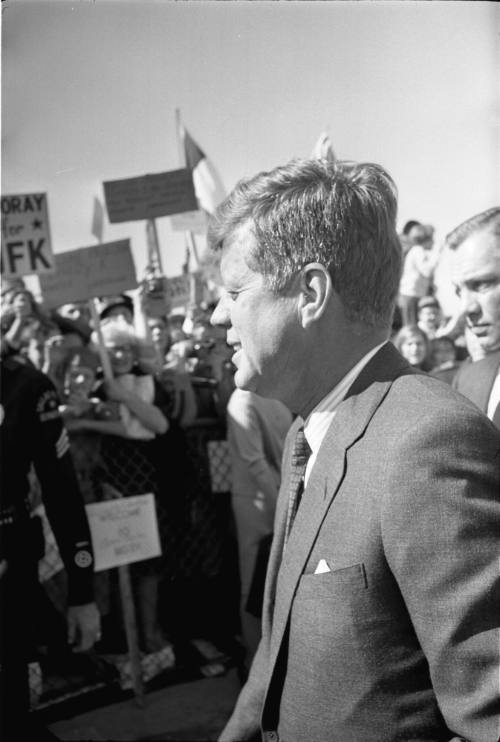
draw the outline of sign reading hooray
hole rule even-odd
[[[55,273],[48,275],[40,276],[40,286],[45,303],[49,307],[56,307],[66,303],[85,300],[95,297],[109,296],[122,293],[137,286],[136,274],[129,239],[104,243],[67,252],[55,254]]]
[[[90,528],[95,561],[95,572],[159,556],[161,552],[157,519],[153,493],[85,505]]]
[[[1,272],[4,277],[16,277],[29,274],[40,274],[49,273],[54,270],[54,258],[51,247],[47,198],[46,193],[36,193],[17,195],[5,195],[1,197]]]
[[[188,168],[114,181],[108,181],[103,183],[107,210],[110,223],[149,219],[192,211],[198,209],[191,172]]]

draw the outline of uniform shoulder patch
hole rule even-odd
[[[36,406],[36,412],[41,422],[45,422],[49,420],[60,418],[59,407],[59,402],[56,391],[52,389],[45,389],[38,398]]]

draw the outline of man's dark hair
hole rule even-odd
[[[250,221],[256,244],[247,261],[250,268],[264,275],[268,286],[277,293],[284,291],[301,268],[311,262],[320,263],[329,271],[334,289],[340,296],[349,319],[374,326],[390,324],[400,279],[402,254],[396,228],[397,198],[395,184],[381,166],[374,164],[319,160],[294,160],[288,164],[239,182],[212,217],[208,228],[208,245],[215,251],[222,249],[224,242],[231,238],[237,229]]]
[[[473,234],[481,232],[490,232],[500,237],[500,207],[494,207],[471,217],[462,223],[449,233],[446,238],[446,246],[453,250],[459,247],[467,238]]]

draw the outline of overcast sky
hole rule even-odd
[[[178,168],[179,156],[175,126],[175,109],[180,107],[185,125],[217,169],[228,190],[240,178],[283,163],[295,156],[308,156],[321,131],[328,130],[339,158],[381,162],[395,178],[400,194],[399,227],[410,217],[433,223],[441,236],[466,217],[500,201],[499,168],[500,112],[498,97],[498,4],[478,2],[195,2],[105,0],[60,2],[8,0],[2,4],[2,193],[7,194],[47,191],[54,253],[96,243],[90,231],[94,195],[102,196],[102,182]],[[178,275],[184,256],[184,237],[171,231],[169,218],[160,218],[158,224],[165,273]],[[142,221],[105,226],[104,241],[130,236],[139,274],[145,265],[145,226]]]

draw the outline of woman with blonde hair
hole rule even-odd
[[[166,466],[172,472],[177,454],[168,437],[169,423],[167,415],[168,399],[152,375],[141,372],[138,362],[141,357],[141,343],[133,327],[122,318],[113,317],[101,322],[102,337],[113,373],[113,378],[104,380],[96,391],[96,396],[114,405],[114,413],[105,419],[81,418],[69,422],[70,430],[94,431],[102,434],[100,453],[104,490],[122,497],[154,493],[163,553],[162,557],[132,564],[131,571],[137,592],[141,634],[143,649],[148,652],[160,650],[167,644],[159,624],[158,615],[158,595],[160,578],[171,551],[169,544],[172,520],[169,502],[173,499],[174,487],[166,488]],[[93,333],[92,341],[97,344],[97,335]],[[176,477],[170,479],[171,486]]]

